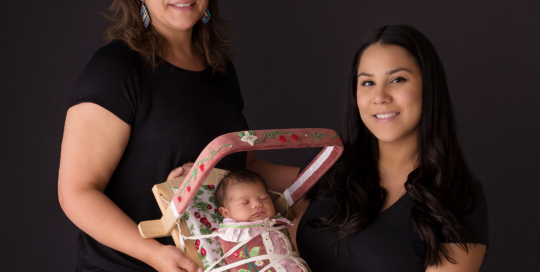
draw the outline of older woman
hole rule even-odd
[[[107,33],[112,41],[96,52],[80,76],[70,100],[70,108],[67,113],[61,155],[58,186],[60,203],[67,216],[82,230],[77,241],[77,271],[195,271],[199,268],[173,245],[172,239],[141,239],[137,226],[137,222],[162,217],[151,193],[152,185],[182,174],[181,167],[169,174],[170,170],[194,160],[207,144],[217,136],[234,131],[241,131],[249,129],[243,114],[243,102],[234,67],[229,60],[229,43],[223,34],[223,23],[215,0],[166,1],[162,0],[114,0],[111,6],[113,24]],[[243,168],[246,164],[246,154],[235,154],[223,159],[217,167],[226,169]],[[249,157],[250,166],[255,168],[263,166],[251,153]],[[297,169],[284,167],[285,171],[292,179]]]
[[[354,57],[350,77],[350,88],[347,95],[345,128],[343,136],[345,151],[337,163],[306,196],[311,201],[298,204],[295,208],[298,226],[296,239],[300,254],[314,271],[398,271],[402,272],[445,271],[475,272],[479,270],[488,242],[487,207],[481,184],[473,177],[466,164],[457,140],[453,113],[443,67],[433,46],[422,33],[410,26],[398,25],[378,28],[359,49]]]

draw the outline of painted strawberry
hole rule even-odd
[[[211,189],[215,189],[215,185],[208,185],[208,188]]]
[[[341,143],[343,142],[341,138],[339,139]]]
[[[198,220],[201,216],[199,212],[195,212],[194,215]]]
[[[234,258],[239,258],[239,250],[235,251],[232,255]]]
[[[201,164],[199,167],[200,170],[203,171],[204,171],[204,164]]]
[[[201,248],[201,254],[203,257],[206,256],[206,250],[203,248]]]
[[[278,139],[280,139],[278,140],[284,143],[286,142],[286,140],[284,136],[282,135],[280,135]]]
[[[196,240],[195,243],[196,249],[199,250],[200,244],[200,240]]]
[[[292,134],[291,136],[292,140],[297,141],[298,140],[298,136],[296,134]]]
[[[186,188],[188,193],[191,191],[191,187],[187,186],[189,187]]]
[[[181,202],[182,198],[181,197],[177,197],[178,202]]]
[[[212,207],[209,203],[206,208],[209,210],[213,209],[212,208]]]

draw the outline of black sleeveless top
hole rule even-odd
[[[151,190],[155,184],[164,182],[171,171],[187,162],[194,161],[207,144],[220,135],[236,131],[244,131],[249,128],[243,114],[243,101],[234,66],[229,62],[226,74],[213,74],[210,68],[200,72],[184,70],[167,63],[160,65],[156,71],[152,71],[137,54],[121,41],[113,41],[96,52],[84,69],[78,80],[70,101],[71,106],[84,102],[94,103],[110,111],[131,126],[131,135],[127,146],[117,168],[114,172],[104,193],[131,218],[137,223],[147,220],[159,219],[162,215]],[[77,243],[79,263],[78,271],[154,271],[151,267],[135,259],[101,244],[81,231]],[[224,169],[245,168],[246,153],[229,154],[215,166]],[[158,240],[165,244],[174,244],[171,237]]]
[[[382,212],[370,225],[352,235],[349,240],[350,255],[344,242],[340,243],[336,254],[336,244],[333,240],[335,235],[330,231],[316,231],[306,223],[310,219],[330,215],[333,211],[335,197],[320,201],[312,201],[299,223],[297,234],[297,243],[300,254],[306,261],[313,272],[326,271],[399,272],[416,272],[425,271],[424,266],[425,254],[421,240],[411,220],[410,214],[415,200],[406,192],[402,197],[387,209]],[[472,240],[467,242],[488,245],[488,228],[487,205],[482,186],[479,182],[475,182],[477,187],[478,203],[465,218],[465,223],[472,235]],[[304,167],[317,155],[318,151],[310,153],[304,163]]]

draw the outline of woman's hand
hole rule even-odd
[[[178,177],[186,173],[191,169],[194,164],[193,162],[190,162],[186,163],[182,166],[176,168],[168,175],[167,180],[167,181]]]
[[[153,260],[151,266],[155,269],[160,272],[178,272],[182,271],[193,272],[203,272],[203,269],[198,266],[195,262],[190,259],[179,249],[173,246],[162,246],[157,250],[155,252]]]

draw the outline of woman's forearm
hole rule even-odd
[[[138,229],[137,224],[130,218],[106,196],[102,192],[95,188],[77,188],[60,192],[60,201],[62,208],[70,220],[83,231],[101,243],[112,248],[138,259],[150,265],[153,265],[153,255],[162,244],[153,239],[145,239],[140,236]]]
[[[274,164],[269,162],[257,159],[255,153],[252,151],[248,152],[248,157],[247,161],[246,168],[260,175],[265,181],[270,190],[282,192],[289,187],[294,180],[298,174],[300,168],[290,166]]]

